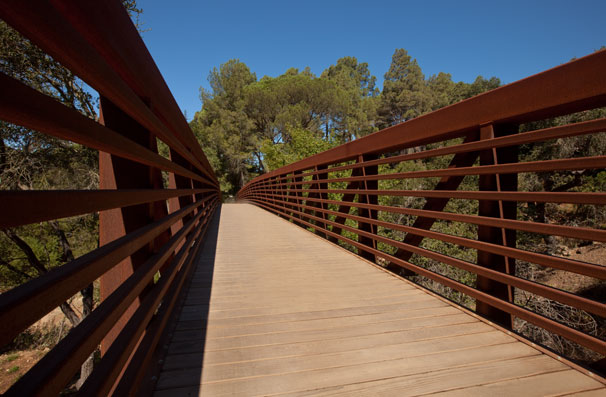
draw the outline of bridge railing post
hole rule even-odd
[[[302,203],[302,192],[299,190],[302,190],[302,185],[299,183],[302,181],[302,177],[299,175],[303,172],[301,171],[294,171],[293,174],[293,179],[294,187],[297,191],[294,192],[294,199],[296,204],[296,210],[300,212],[302,211],[301,207]],[[302,219],[302,218],[300,214],[297,213],[293,215],[298,219]],[[300,223],[299,224],[300,226],[304,226]]]
[[[364,204],[378,205],[378,196],[375,194],[368,194],[369,190],[378,190],[378,180],[365,180],[357,186],[360,190],[358,196],[358,202]],[[364,208],[358,208],[358,212],[359,216],[377,221],[378,211]],[[363,177],[378,175],[378,165],[362,166],[361,171]],[[375,234],[377,233],[377,227],[370,223],[359,222],[358,227],[359,230]],[[358,236],[358,241],[364,245],[376,249],[376,241],[371,238],[364,236]],[[358,254],[369,261],[375,262],[375,255],[362,249],[358,249]],[[377,159],[378,155],[369,154],[359,156],[358,162],[364,162]]]
[[[512,201],[479,200],[478,215],[481,216],[515,220],[517,216],[517,203]],[[479,176],[479,190],[500,192],[509,191],[517,191],[517,173],[511,174],[488,174]],[[516,230],[478,225],[478,240],[494,244],[516,248]],[[515,259],[479,250],[477,256],[477,263],[484,267],[515,276]],[[498,149],[496,148],[480,151],[480,165],[495,165],[518,162],[518,150],[517,146]],[[512,286],[478,275],[476,283],[477,289],[505,301],[513,303],[514,299],[514,292]],[[513,328],[513,316],[484,302],[476,300],[476,312],[509,329]],[[491,139],[517,133],[519,127],[512,125],[495,125],[489,124],[481,128],[480,135],[481,140]]]
[[[103,152],[99,152],[99,163],[100,189],[156,189],[162,186],[161,174],[159,170],[142,164]],[[167,209],[163,202],[143,204],[103,211],[99,212],[99,242],[100,246],[107,244],[150,223],[154,219],[159,219],[167,214]],[[156,152],[157,148],[156,138],[102,95],[100,101],[100,123],[120,134]],[[154,243],[140,249],[111,269],[100,278],[100,295],[102,301],[120,286],[139,267],[153,254],[154,249],[170,238],[168,231],[155,239]],[[101,353],[104,354],[126,324],[139,305],[139,298],[133,303],[103,340],[101,344]]]
[[[314,174],[314,178],[316,181],[315,188],[319,190],[317,194],[317,198],[321,200],[328,200],[328,195],[326,192],[328,185],[327,183],[322,181],[327,179],[329,173],[325,172]],[[323,210],[327,210],[327,205],[323,202],[314,202],[313,205],[317,208],[319,208]],[[327,216],[326,212],[320,211],[314,211],[314,215],[323,219],[326,220]],[[325,222],[317,221],[315,223],[320,229],[325,230],[327,226]],[[321,166],[316,166],[315,169],[316,172],[326,170],[328,166],[325,165]],[[315,234],[322,236],[327,237],[327,234],[316,228]]]

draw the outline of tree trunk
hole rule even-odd
[[[64,232],[56,221],[50,221],[49,223],[58,236],[63,250],[62,261],[68,262],[75,259],[69,242]],[[81,319],[78,319],[78,323],[88,316],[92,311],[94,302],[93,301],[93,285],[89,284],[88,286],[81,290],[82,302],[83,310]],[[84,362],[81,367],[80,377],[76,384],[77,389],[79,390],[93,370],[94,358],[94,352]],[[77,326],[77,322],[75,325],[70,317],[73,326]]]
[[[83,307],[82,319],[86,318],[92,311],[93,307],[93,285],[89,284],[86,288],[81,291]],[[85,381],[92,372],[94,368],[94,353],[92,353],[84,362],[81,367],[80,377],[76,384],[77,389],[81,388]]]

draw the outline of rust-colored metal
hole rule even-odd
[[[517,208],[516,203],[508,201],[479,200],[478,216],[506,219],[517,219]],[[477,233],[479,241],[490,242],[509,247],[516,248],[516,230],[479,225]],[[517,174],[508,174],[502,175],[496,174],[494,175],[480,175],[479,180],[479,190],[484,191],[517,191]],[[478,250],[477,255],[477,263],[484,267],[508,274],[515,274],[515,259]],[[489,278],[478,275],[476,281],[476,288],[500,299],[512,303],[514,302],[514,295],[512,287]],[[517,163],[518,151],[516,146],[505,149],[493,149],[480,152],[480,165],[496,165],[506,163]],[[507,312],[496,308],[480,300],[476,305],[476,312],[481,315],[508,329],[513,329],[514,318]],[[515,134],[517,130],[516,126],[504,125],[495,126],[491,125],[481,127],[480,139],[492,139],[499,136]]]
[[[562,302],[603,317],[606,315],[606,304],[599,302],[548,286],[524,279],[495,270],[474,264],[426,249],[415,246],[384,237],[375,235],[365,231],[361,231],[349,226],[343,228],[353,233],[366,236],[367,238],[411,251],[416,254],[448,264],[477,274],[498,282],[523,289],[550,299],[560,300]],[[382,227],[390,228],[390,224],[378,220],[375,224]],[[362,221],[364,219],[358,216],[351,215],[350,219],[358,221]],[[274,205],[274,208],[279,210],[280,205]],[[333,224],[336,222],[328,221]]]
[[[88,379],[80,391],[81,395],[109,395],[110,390],[119,375],[122,368],[127,362],[132,352],[136,348],[141,336],[161,302],[174,279],[188,272],[189,267],[194,259],[202,240],[197,238],[204,235],[209,217],[203,217],[195,227],[195,231],[191,233],[179,250],[179,252],[159,280],[159,284],[152,293],[145,297],[144,302],[131,318],[125,327],[125,332],[121,333],[116,341],[101,361],[94,374]],[[177,290],[172,294],[178,294]],[[202,211],[198,217],[202,216]]]
[[[424,237],[454,244],[473,249],[480,250],[492,253],[496,255],[506,256],[545,266],[568,271],[604,280],[606,280],[606,267],[596,264],[592,264],[566,258],[537,253],[500,245],[433,231],[429,230],[416,229],[409,226],[382,221],[374,220],[368,220],[369,223],[392,230],[396,230],[407,233],[418,233]],[[345,215],[348,219],[365,221],[365,218],[357,218],[353,215]],[[326,210],[326,214],[336,215],[338,212]],[[268,199],[267,202],[278,203],[276,200]],[[251,201],[259,203],[263,201],[256,199]],[[336,222],[332,222],[333,226],[337,225]]]
[[[469,132],[489,123],[522,123],[603,106],[606,101],[604,89],[606,85],[606,76],[603,72],[606,68],[606,50],[601,50],[592,54],[541,73],[466,100],[386,129],[305,159],[258,177],[251,182],[264,179],[295,170],[311,169],[314,165],[333,164],[354,159],[360,154],[369,153],[386,153],[396,151],[406,147],[412,147],[462,136]]]
[[[211,184],[209,180],[178,165],[151,151],[145,146],[140,145],[82,115],[75,110],[67,107],[55,100],[32,89],[0,72],[0,118],[6,121],[32,129],[58,138],[76,142],[95,149],[164,170],[193,178]]]
[[[3,325],[3,331],[0,335],[0,345],[4,346],[30,325],[55,308],[106,272],[126,257],[138,250],[170,227],[172,223],[194,210],[196,204],[191,205],[165,218],[147,225],[96,250],[82,256],[60,267],[54,269],[43,276],[3,293],[0,300],[0,319]]]
[[[44,1],[36,1],[35,5],[14,0],[8,0],[0,3],[0,17],[50,55],[74,72],[102,95],[110,100],[144,127],[188,159],[193,164],[204,174],[212,179],[212,173],[207,170],[162,122],[133,90],[119,75],[113,66],[107,63],[101,54],[68,21],[61,11],[48,2]],[[90,12],[94,12],[94,3],[87,3],[84,7],[88,7]],[[148,64],[149,69],[156,66],[152,64]],[[119,22],[114,20],[117,27]]]
[[[573,124],[542,129],[501,137],[486,140],[476,141],[476,139],[466,140],[461,144],[399,155],[386,157],[362,163],[355,163],[327,168],[326,171],[311,171],[303,173],[302,177],[324,172],[335,172],[358,168],[365,166],[395,163],[405,161],[418,160],[447,155],[476,151],[484,149],[499,148],[513,146],[581,135],[589,134],[606,131],[606,119],[602,118]],[[474,131],[471,136],[475,136],[476,131]]]
[[[378,181],[374,180],[366,180],[362,183],[359,183],[358,186],[361,191],[358,195],[358,201],[363,204],[376,205],[378,202],[378,197],[374,195],[364,194],[370,191],[378,189]],[[361,218],[367,218],[373,220],[377,219],[378,212],[370,207],[358,207],[358,212]],[[369,222],[358,221],[358,230],[374,234],[377,232],[376,226]],[[362,244],[376,249],[376,244],[375,240],[364,235],[358,235],[358,241]],[[378,175],[378,166],[375,165],[362,167],[362,176]],[[358,250],[358,254],[364,258],[372,262],[376,260],[375,256],[370,252],[363,250]],[[364,163],[376,159],[376,155],[365,155],[363,156],[359,156],[358,161],[360,163]]]
[[[238,193],[238,197],[289,219],[335,243],[351,247],[361,256],[407,276],[422,276],[475,299],[475,312],[511,330],[515,316],[578,343],[603,355],[606,350],[606,343],[554,319],[549,319],[515,304],[515,288],[602,317],[606,309],[603,302],[556,289],[516,275],[516,260],[604,280],[606,271],[603,266],[516,248],[517,232],[559,236],[587,241],[604,242],[606,232],[598,228],[559,224],[549,224],[518,218],[518,210],[535,203],[590,205],[606,206],[606,193],[567,191],[518,191],[517,174],[532,173],[574,172],[594,175],[606,169],[606,155],[518,162],[518,148],[522,145],[534,145],[555,140],[606,132],[606,119],[598,119],[518,133],[520,123],[543,120],[606,105],[606,78],[600,70],[606,68],[606,50],[591,55],[354,141],[262,175],[252,180]],[[440,270],[450,267],[471,273],[469,286],[423,267],[428,263],[441,263]],[[443,252],[426,249],[450,245],[472,251],[476,259],[469,262]],[[429,190],[407,190],[378,188],[398,184],[398,180],[422,179],[424,185],[434,186]],[[467,224],[472,232],[477,229],[477,239],[458,235],[459,226],[449,227],[450,222]],[[406,208],[398,198],[424,198],[421,207]],[[451,212],[459,205],[451,199],[471,201],[463,213]],[[402,215],[414,217],[409,225],[391,221]],[[389,172],[401,163],[411,164],[410,171]],[[302,196],[296,203],[283,197]],[[288,175],[299,175],[298,181]],[[322,187],[314,182],[321,179]]]
[[[353,177],[334,178],[325,180],[328,183],[358,181],[393,180],[413,178],[438,178],[455,176],[506,174],[536,172],[569,171],[592,169],[601,169],[606,168],[606,155],[556,160],[531,161],[511,164],[489,165],[440,169],[434,170],[413,171],[407,172]],[[303,185],[307,183],[303,182],[294,185]]]
[[[448,168],[453,168],[470,167],[474,163],[478,156],[478,152],[466,152],[456,153],[453,157],[449,164]],[[444,190],[456,190],[463,180],[463,176],[444,176],[438,181],[433,190],[437,191]],[[448,197],[426,197],[426,201],[422,210],[441,212],[451,199]],[[435,218],[429,217],[417,216],[412,226],[414,228],[429,230],[435,222]],[[423,236],[418,235],[411,233],[407,233],[403,242],[410,245],[417,246],[423,241]],[[411,257],[413,252],[399,249],[393,255],[407,262]],[[477,140],[477,133],[474,132],[469,134],[465,139],[463,145]],[[404,275],[413,275],[403,268]],[[399,268],[388,265],[388,269],[395,270]]]
[[[368,192],[369,195],[418,197],[433,198],[433,197],[476,200],[488,199],[493,200],[500,200],[522,202],[541,202],[564,203],[599,205],[606,205],[606,193],[566,192],[499,192],[459,191],[410,190],[377,190]],[[325,193],[345,194],[357,194],[359,190],[345,189],[328,189]],[[305,192],[314,191],[314,189],[292,189],[293,192]],[[258,194],[265,193],[264,189],[250,191]]]
[[[69,381],[73,373],[78,370],[81,363],[91,354],[102,339],[106,338],[110,331],[115,329],[116,324],[120,324],[120,334],[140,304],[133,307],[132,303],[148,288],[149,283],[153,281],[154,275],[172,254],[178,244],[193,227],[202,214],[201,211],[197,217],[189,221],[179,233],[174,235],[162,248],[159,252],[151,256],[143,263],[110,294],[104,298],[99,306],[76,327],[50,352],[46,355],[25,375],[10,388],[11,395],[32,395],[37,390],[42,389],[49,394],[58,394]],[[122,325],[119,320],[127,318]]]
[[[496,219],[492,217],[487,217],[454,213],[448,212],[390,206],[376,205],[372,205],[353,202],[350,207],[363,208],[389,213],[409,215],[437,220],[444,220],[492,227],[509,229],[549,235],[562,236],[582,240],[600,242],[606,242],[606,230],[601,230],[584,227],[569,226],[505,219]],[[323,200],[324,204],[330,204],[339,205],[343,202],[335,200]],[[338,217],[334,222],[342,224],[344,221]],[[276,198],[276,196],[268,194],[266,198]],[[322,201],[322,200],[312,198],[308,201]]]
[[[154,319],[150,324],[148,329],[133,354],[131,361],[132,364],[127,367],[124,374],[112,392],[112,395],[121,396],[125,396],[138,395],[139,390],[144,389],[142,384],[150,382],[144,382],[142,378],[146,373],[147,367],[138,365],[135,363],[145,362],[149,362],[154,355],[157,346],[163,336],[161,331],[166,327],[168,321],[178,315],[173,310],[186,281],[189,279],[194,268],[192,264],[202,246],[201,242],[203,241],[212,217],[209,216],[198,245],[194,247],[192,253],[178,274],[165,295],[168,297],[158,309]],[[217,204],[215,201],[214,207],[211,211],[214,215]]]
[[[132,24],[119,3],[114,1],[89,3],[81,2],[75,4],[70,1],[61,0],[53,2],[54,6],[88,42],[92,44],[96,50],[104,59],[128,84],[139,97],[145,98],[148,103],[152,104],[151,109],[156,115],[174,134],[205,168],[214,182],[218,183],[212,174],[212,169],[201,149],[148,50],[145,46],[138,31]],[[109,25],[108,21],[114,22]]]
[[[198,250],[203,243],[205,227],[220,205],[219,183],[205,156],[120,1],[84,2],[77,4],[62,0],[23,2],[9,0],[0,2],[0,17],[98,91],[101,96],[101,115],[99,123],[0,72],[0,119],[100,151],[100,190],[82,191],[53,191],[1,192],[0,227],[11,227],[100,211],[100,247],[27,283],[0,295],[0,346],[6,345],[20,332],[100,277],[102,303],[6,392],[7,396],[59,394],[78,371],[85,359],[101,344],[104,356],[84,390],[108,395],[123,374],[130,374],[133,368],[144,372],[148,365],[136,352],[137,346],[152,349],[165,328],[167,318],[172,314],[176,297],[190,272]],[[157,138],[167,144],[172,152],[170,160],[158,154]],[[167,172],[171,188],[165,189],[161,171]],[[154,283],[153,278],[160,271],[160,282]],[[176,201],[168,213],[168,201]]]
[[[347,214],[351,211],[352,205],[350,205],[354,200],[357,194],[357,189],[359,182],[356,181],[348,183],[346,190],[352,192],[344,193],[339,203],[337,212]],[[335,222],[341,225],[345,223],[347,217],[339,215],[335,217]],[[342,230],[339,226],[333,225],[331,229],[333,233],[340,235]],[[361,168],[357,168],[352,170],[352,176],[361,175]],[[329,236],[328,239],[334,243],[337,243],[337,239],[333,237]],[[326,191],[327,194],[331,192],[328,188]],[[368,197],[372,192],[367,192]]]
[[[100,189],[155,189],[162,183],[160,173],[156,170],[141,164],[105,153],[99,152]],[[134,231],[144,226],[152,220],[159,219],[166,215],[166,204],[162,213],[158,214],[158,209],[151,205],[141,204],[125,208],[101,211],[99,215],[99,244],[102,246]],[[100,115],[99,122],[140,145],[149,147],[153,151],[157,151],[155,138],[150,135],[148,131],[105,98],[101,97]],[[154,249],[153,245],[148,245],[133,253],[111,269],[100,278],[100,292],[101,300],[105,300],[153,254]],[[113,329],[106,335],[101,344],[102,355],[112,343],[137,307],[138,300],[133,305],[115,325]],[[164,236],[160,235],[156,239],[166,240]]]
[[[175,197],[188,196],[198,193],[207,193],[214,192],[214,189],[122,189],[120,190],[92,190],[88,191],[72,190],[32,191],[0,191],[0,198],[0,228],[7,228],[90,213],[94,212],[140,204],[169,200]],[[39,206],[39,202],[45,202],[46,206]]]
[[[327,179],[328,174],[317,174],[312,177],[315,181],[314,185],[318,190],[317,197],[322,200],[327,198],[325,191],[327,189],[328,185],[322,181]],[[324,203],[320,201],[316,201],[312,203],[320,210],[320,216],[324,219],[327,218],[325,214],[322,210],[324,210]],[[326,234],[321,231],[326,228],[326,224],[323,222],[319,222],[320,229],[316,229],[316,234],[321,235],[326,237]],[[324,170],[327,166],[320,166],[316,167],[316,171]],[[314,211],[314,215],[317,216],[317,212]]]
[[[366,250],[387,261],[395,263],[412,271],[472,297],[485,302],[497,308],[510,313],[520,318],[530,322],[543,328],[561,335],[601,354],[606,354],[606,342],[595,337],[566,326],[560,323],[508,302],[500,300],[497,298],[461,283],[408,262],[399,259],[382,251],[369,247],[363,245],[354,240],[336,235],[331,232],[326,232],[356,247]],[[257,203],[258,205],[275,213],[276,209],[270,207],[264,203]],[[305,226],[315,228],[314,224],[304,221]],[[384,239],[374,235],[374,238],[383,240]],[[357,229],[350,228],[352,232]]]

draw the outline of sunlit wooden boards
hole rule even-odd
[[[319,395],[398,396],[440,393],[455,395],[562,395],[583,392],[588,396],[606,394],[602,383],[554,359],[413,286],[390,275],[349,253],[259,208],[245,204],[223,205],[218,229],[209,230],[207,240],[179,319],[171,338],[156,387],[155,396],[212,396]]]

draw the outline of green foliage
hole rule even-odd
[[[397,49],[392,57],[392,61],[389,69],[384,76],[384,84],[382,93],[380,113],[381,121],[381,126],[386,127],[400,123],[419,116],[431,110],[432,98],[420,67],[415,59],[412,59],[405,49]]]
[[[202,91],[203,106],[190,125],[201,142],[221,182],[221,188],[228,195],[233,195],[251,178],[291,159],[299,159],[316,152],[358,138],[376,130],[375,117],[377,102],[376,78],[370,75],[367,63],[358,64],[356,58],[348,57],[339,60],[319,77],[314,76],[308,69],[302,71],[292,68],[276,78],[265,76],[257,81],[256,76],[245,64],[237,60],[231,60],[212,71],[209,76],[212,92]],[[302,131],[306,131],[309,147],[300,142]]]
[[[302,128],[295,127],[293,128],[286,128],[290,139],[286,142],[277,144],[268,139],[263,142],[261,149],[264,155],[263,161],[268,171],[273,170],[326,150],[333,146],[331,142],[323,139],[315,133]]]
[[[259,138],[250,133],[254,125],[246,114],[243,94],[246,86],[256,81],[256,77],[245,64],[237,60],[230,61],[211,71],[208,78],[213,92],[201,91],[201,98],[203,102],[202,110],[197,112],[190,125],[201,144],[212,166],[219,178],[222,190],[228,194],[234,194],[243,184],[246,179],[258,172],[255,166],[255,156],[259,156]]]
[[[6,360],[7,362],[11,362],[14,361],[20,357],[20,355],[18,354],[11,354],[7,356]]]
[[[390,68],[384,76],[385,80],[379,106],[379,127],[385,128],[419,116],[426,113],[455,103],[500,86],[500,80],[494,76],[487,80],[479,75],[471,85],[463,82],[454,83],[450,74],[441,72],[431,76],[426,80],[418,63],[403,49],[396,49],[392,57]]]
[[[403,48],[394,52],[381,94],[376,86],[376,77],[371,74],[367,63],[358,61],[355,57],[343,57],[323,71],[319,77],[312,74],[308,67],[301,71],[292,67],[278,77],[265,76],[260,79],[241,61],[232,59],[209,72],[210,91],[201,90],[202,107],[190,124],[218,176],[225,196],[235,195],[240,188],[254,176],[338,144],[349,142],[386,127],[402,122],[499,86],[501,82],[497,78],[485,79],[480,76],[471,84],[453,82],[450,74],[440,73],[426,80],[417,62]],[[307,133],[308,146],[293,141],[300,139],[303,130]]]

